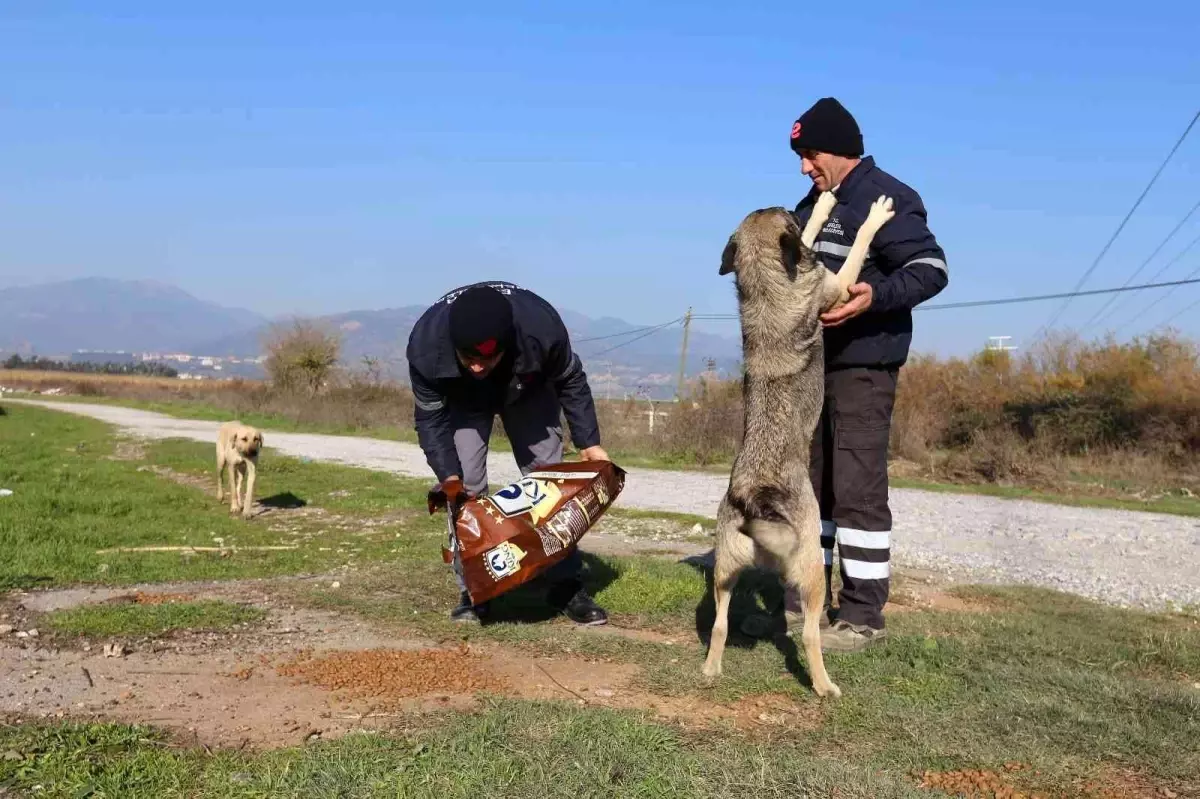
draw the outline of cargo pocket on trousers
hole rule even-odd
[[[838,449],[845,450],[872,450],[886,454],[889,442],[890,426],[859,426],[837,425],[835,431],[835,444]]]

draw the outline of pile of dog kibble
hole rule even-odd
[[[309,651],[275,668],[278,674],[333,691],[342,691],[346,698],[396,700],[436,694],[469,694],[482,691],[501,691],[507,687],[505,682],[488,671],[484,658],[464,647],[457,650],[433,649],[414,651],[379,649],[335,652],[315,657]]]
[[[942,772],[926,771],[920,774],[920,787],[938,789],[953,796],[969,797],[973,799],[1040,799],[1040,794],[1022,792],[1013,787],[1002,774],[989,770],[962,770],[958,771]],[[1022,764],[1011,763],[1005,765],[1005,771],[1010,773],[1023,770]]]

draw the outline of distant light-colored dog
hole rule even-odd
[[[240,513],[245,519],[251,515],[258,457],[263,445],[263,435],[255,428],[236,421],[229,421],[220,426],[216,447],[217,469],[217,497],[219,501],[224,499],[223,476],[228,467],[231,497],[230,513]],[[245,491],[242,497],[243,479]]]
[[[876,232],[893,216],[891,199],[881,197],[871,208],[839,273],[832,273],[816,260],[811,249],[837,200],[827,192],[820,196],[803,231],[785,208],[766,208],[749,213],[732,235],[723,252],[719,274],[734,272],[744,348],[744,439],[733,465],[729,485],[718,509],[714,577],[715,618],[703,673],[710,678],[721,675],[732,592],[742,571],[753,564],[782,576],[788,589],[799,595],[804,618],[802,639],[815,693],[836,698],[842,694],[826,673],[820,644],[819,621],[824,595],[823,559],[820,544],[820,511],[809,474],[811,442],[824,402],[824,350],[819,315],[846,302]]]

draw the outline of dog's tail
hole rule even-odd
[[[732,504],[740,511],[745,520],[740,531],[751,538],[757,546],[776,558],[787,560],[791,557],[800,543],[798,534],[799,512],[787,492],[773,486],[762,486],[742,497],[731,497]]]
[[[792,524],[788,522],[772,521],[761,519],[750,519],[743,525],[742,532],[750,537],[758,548],[767,553],[777,562],[789,562],[801,543]]]

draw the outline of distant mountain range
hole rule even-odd
[[[252,357],[261,353],[261,341],[272,320],[251,310],[230,308],[200,300],[173,286],[151,281],[124,281],[102,278],[83,279],[0,289],[0,350],[28,355],[66,355],[79,350],[142,352],[177,352],[216,357]],[[682,330],[679,325],[639,338],[641,327],[612,317],[594,319],[563,308],[559,310],[588,369],[595,391],[616,393],[642,386],[673,386],[678,369]],[[343,344],[343,364],[359,365],[365,355],[376,359],[389,377],[406,378],[404,353],[409,331],[426,306],[407,306],[396,308],[350,311],[317,318],[339,331]],[[710,366],[726,370],[736,368],[741,353],[738,339],[691,330],[686,372],[694,376]]]
[[[66,354],[79,349],[108,350],[183,350],[212,335],[215,330],[249,331],[268,323],[266,318],[249,310],[230,308],[202,301],[171,285],[150,281],[120,281],[102,278],[85,278],[68,281],[0,289],[0,349],[45,355]]]

